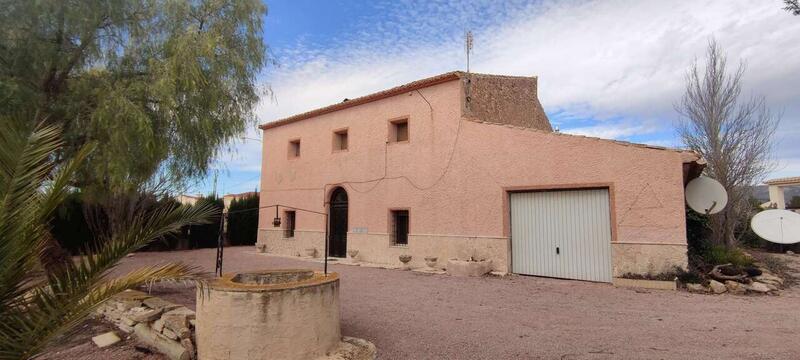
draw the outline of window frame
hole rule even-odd
[[[341,128],[333,130],[332,135],[332,152],[334,153],[343,152],[347,152],[349,149],[349,128],[345,127],[346,128]],[[343,148],[340,146],[342,145],[341,138],[342,134],[344,134],[344,139],[345,139],[344,143],[345,147]]]
[[[410,116],[402,116],[388,120],[388,126],[387,143],[392,144],[402,144],[410,142]],[[405,124],[405,140],[398,140],[397,133],[398,135],[398,124]]]
[[[409,242],[410,234],[410,210],[407,208],[390,208],[389,211],[389,229],[390,242],[391,246],[402,247],[407,247]],[[405,242],[399,242],[398,221],[399,215],[404,213],[405,220]]]
[[[296,159],[301,157],[302,151],[302,144],[300,138],[293,138],[295,139],[290,139],[288,143],[287,154],[288,159]]]

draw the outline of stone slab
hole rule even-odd
[[[92,341],[100,348],[104,348],[116,344],[122,340],[118,337],[116,333],[112,331],[113,332],[109,332],[96,336],[92,337]]]
[[[454,260],[452,259],[448,261],[446,270],[449,275],[467,277],[479,277],[489,273],[492,269],[492,260],[482,261],[470,261]]]
[[[161,334],[157,333],[148,325],[141,323],[136,325],[135,330],[135,334],[138,339],[147,345],[156,349],[161,353],[165,355],[172,360],[190,360],[191,356],[187,350],[179,343],[169,339]]]

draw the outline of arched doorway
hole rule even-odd
[[[348,215],[348,196],[344,188],[338,187],[331,193],[330,202],[329,236],[330,240],[329,255],[335,257],[346,257],[347,245]]]

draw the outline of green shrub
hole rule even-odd
[[[68,251],[71,255],[78,255],[86,246],[95,241],[85,214],[82,195],[79,191],[75,191],[68,194],[63,201],[54,212],[50,222],[50,233],[54,237],[64,250]]]
[[[685,207],[686,225],[687,247],[687,253],[690,269],[703,269],[706,264],[704,256],[710,246],[708,238],[710,231],[708,215],[700,214],[692,210],[687,206]]]
[[[257,239],[259,196],[256,192],[256,194],[232,201],[228,210],[228,224],[227,228],[230,244],[235,246],[240,245],[254,245]]]
[[[731,248],[720,245],[711,245],[704,254],[703,258],[708,265],[717,265],[729,263],[737,267],[741,267],[752,266],[753,262],[752,258],[744,253],[740,248]]]
[[[691,269],[688,272],[682,269],[677,270],[677,277],[681,283],[687,284],[690,283],[697,283],[704,284],[706,281],[703,275],[695,270]]]
[[[92,223],[95,228],[105,223],[106,219],[102,208],[92,203],[79,191],[75,191],[68,194],[63,202],[56,209],[50,222],[50,232],[63,248],[76,256],[89,245],[96,244],[98,236],[92,232]],[[155,240],[140,249],[140,251],[164,251],[189,248],[212,248],[217,246],[219,231],[219,216],[213,216],[208,224],[185,226],[180,230]],[[140,199],[139,203],[143,204],[145,213],[149,211],[169,206],[177,206],[177,201],[170,197],[157,197],[151,194],[139,194]],[[198,204],[210,203],[220,213],[222,209],[222,200],[212,195],[198,199]]]
[[[210,219],[210,222],[206,224],[189,226],[186,231],[186,235],[189,240],[189,245],[191,249],[202,248],[216,248],[220,232],[220,216],[215,216]],[[218,214],[221,214],[223,207],[223,200],[213,194],[200,198],[194,206],[204,204],[218,210]]]

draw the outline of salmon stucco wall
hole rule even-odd
[[[493,260],[495,270],[510,271],[508,190],[596,187],[609,187],[611,196],[613,273],[618,276],[627,272],[659,272],[686,265],[682,162],[679,152],[508,125],[514,122],[496,118],[481,118],[462,112],[462,80],[455,80],[264,130],[261,206],[278,204],[325,212],[327,195],[337,186],[343,187],[349,196],[348,249],[358,249],[361,260],[397,264],[397,254],[412,254],[412,264],[420,264],[425,256],[437,256],[442,260],[476,255]],[[261,210],[259,221],[259,243],[266,245],[268,252],[290,255],[303,254],[304,248],[313,247],[322,251],[325,225],[324,216],[301,211],[297,212],[295,237],[286,238],[271,225],[275,208]],[[390,223],[389,211],[394,208],[409,209],[409,245],[394,246],[389,242]],[[409,125],[409,142],[388,143],[389,120],[407,117]],[[332,151],[333,130],[348,129],[348,151]],[[300,138],[302,152],[299,158],[288,158],[288,141]]]

